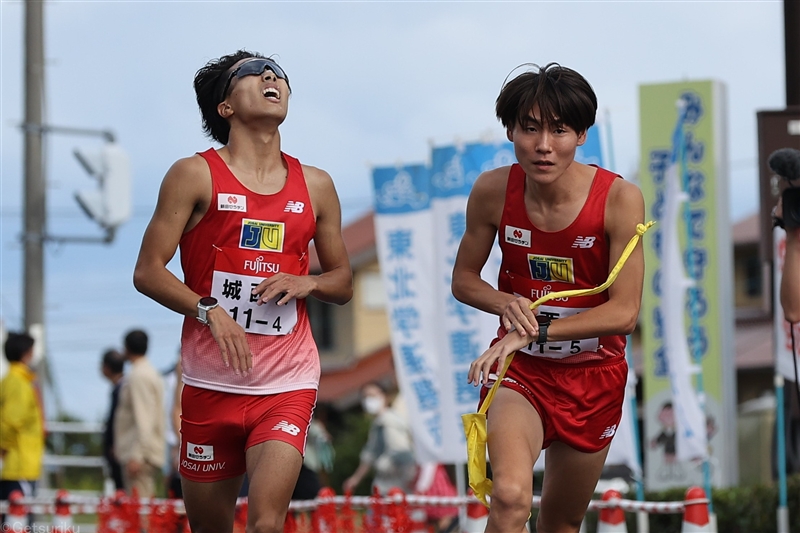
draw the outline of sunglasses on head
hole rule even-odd
[[[261,75],[265,70],[269,70],[274,73],[277,77],[286,81],[288,87],[289,83],[288,78],[283,70],[278,64],[271,60],[266,58],[251,58],[242,63],[227,76],[225,83],[220,92],[218,92],[220,102],[225,99],[231,83],[234,77],[239,78],[251,75]],[[222,76],[218,82],[218,87],[223,80]]]

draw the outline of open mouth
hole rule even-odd
[[[273,98],[277,100],[280,100],[280,94],[277,88],[269,87],[263,91],[263,96],[266,98]]]

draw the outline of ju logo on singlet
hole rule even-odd
[[[242,219],[242,227],[240,237],[239,247],[247,249],[277,252],[282,252],[285,234],[285,228],[284,223],[280,222],[263,221],[250,219]]]
[[[567,258],[533,254],[528,254],[528,261],[532,280],[554,282],[575,283],[574,270],[574,266],[572,258]]]

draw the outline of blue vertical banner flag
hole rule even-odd
[[[416,165],[373,168],[376,237],[382,276],[387,292],[393,357],[399,386],[407,405],[418,462],[463,463],[467,458],[460,416],[477,410],[479,390],[466,382],[469,364],[485,350],[496,331],[499,319],[456,301],[451,292],[452,271],[458,248],[466,227],[466,202],[475,180],[481,172],[515,162],[511,144],[482,143],[433,148],[431,166]],[[495,246],[482,274],[485,280],[495,287],[500,263],[499,247]],[[405,279],[406,287],[397,287],[401,278]]]
[[[407,406],[414,438],[416,457],[419,462],[439,460],[443,439],[438,357],[436,342],[438,315],[432,295],[436,289],[436,280],[429,274],[435,270],[435,253],[430,229],[432,225],[430,173],[426,165],[411,165],[398,168],[377,168],[372,171],[375,194],[375,230],[383,282],[387,293],[387,310],[390,322],[392,352],[399,386]]]
[[[576,148],[575,160],[588,165],[591,164],[599,166],[604,166],[604,161],[598,126],[594,125],[587,130],[586,139],[583,145]]]
[[[432,198],[431,205],[436,266],[435,273],[435,295],[439,325],[437,338],[440,368],[439,376],[442,395],[442,427],[448,438],[443,441],[440,461],[448,463],[461,463],[465,461],[466,445],[460,415],[476,411],[480,390],[468,383],[467,378],[470,363],[486,350],[498,327],[498,318],[456,301],[451,292],[452,272],[459,245],[466,228],[466,207],[468,196],[477,177],[482,172],[514,163],[513,147],[508,143],[501,144],[477,143],[465,145],[434,148],[432,152],[431,182]],[[495,245],[482,275],[485,280],[495,287],[500,261],[499,246]]]

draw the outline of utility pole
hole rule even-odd
[[[44,246],[46,223],[46,188],[43,165],[43,127],[44,75],[43,0],[25,0],[25,81],[24,160],[25,187],[24,192],[24,231],[23,235],[24,251],[24,289],[23,300],[25,328],[37,341],[39,354],[44,347]]]
[[[796,0],[784,0],[784,25],[785,47],[786,94],[786,107],[800,106],[800,3]]]

